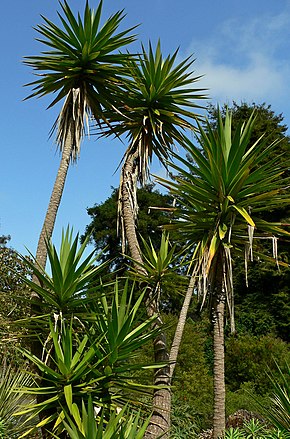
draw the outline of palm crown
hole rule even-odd
[[[102,117],[102,107],[110,105],[112,92],[119,82],[123,64],[128,55],[123,55],[115,51],[135,40],[134,36],[128,34],[132,29],[117,33],[117,29],[124,17],[123,11],[119,11],[113,15],[100,27],[102,4],[101,0],[96,11],[92,10],[87,1],[83,18],[78,14],[77,19],[73,14],[66,0],[61,5],[63,15],[58,14],[63,27],[59,27],[43,16],[44,24],[37,26],[36,30],[42,36],[38,40],[51,49],[43,52],[41,56],[26,57],[24,62],[35,70],[40,78],[28,85],[34,86],[32,94],[27,97],[42,96],[52,93],[58,94],[48,107],[53,106],[65,97],[65,102],[54,126],[57,130],[57,140],[61,150],[69,132],[71,136],[73,145],[70,159],[74,160],[78,157],[80,146],[80,141],[84,132],[85,124],[91,113],[98,122]]]
[[[154,153],[164,166],[175,141],[181,141],[180,129],[192,128],[191,119],[198,116],[190,110],[199,107],[194,100],[205,98],[202,89],[194,88],[193,84],[201,77],[194,77],[189,69],[194,61],[189,57],[176,66],[175,63],[178,51],[164,59],[161,51],[160,42],[158,42],[155,53],[150,42],[148,54],[143,45],[141,54],[137,57],[126,59],[126,66],[128,70],[128,79],[124,82],[121,95],[118,95],[118,111],[113,113],[109,111],[109,116],[114,128],[112,132],[108,130],[106,134],[126,135],[129,140],[129,146],[125,154],[124,159],[137,150],[138,179],[141,184],[145,183],[148,176],[148,168]]]
[[[231,114],[227,112],[224,122],[219,111],[216,131],[207,121],[205,128],[199,127],[200,134],[198,140],[202,149],[196,147],[190,140],[184,138],[188,155],[187,159],[175,155],[181,164],[169,164],[178,174],[172,182],[158,177],[160,183],[169,188],[181,205],[176,210],[176,218],[167,228],[178,228],[187,241],[195,245],[196,269],[203,276],[203,299],[206,299],[208,281],[212,273],[212,262],[219,253],[223,262],[225,278],[224,280],[229,306],[232,302],[231,259],[231,249],[239,249],[246,244],[246,256],[252,253],[252,247],[254,232],[275,241],[278,236],[285,235],[290,236],[281,223],[272,223],[263,220],[258,213],[278,207],[290,201],[289,190],[289,177],[284,177],[290,162],[274,154],[268,162],[264,159],[275,151],[278,141],[267,145],[267,138],[261,138],[252,145],[248,144],[255,121],[254,115],[244,124],[240,124],[233,134],[231,128]]]

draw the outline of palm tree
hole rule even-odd
[[[281,223],[271,223],[261,219],[260,212],[278,207],[289,201],[289,177],[284,176],[289,167],[289,159],[281,161],[281,157],[274,154],[278,141],[268,145],[266,138],[261,138],[253,144],[248,143],[256,120],[253,114],[246,123],[239,125],[233,134],[231,128],[231,114],[227,112],[224,121],[219,110],[215,130],[207,120],[204,128],[199,124],[198,141],[201,147],[196,147],[190,140],[184,139],[189,157],[185,159],[175,154],[178,164],[170,163],[170,167],[179,173],[173,181],[158,179],[178,201],[181,207],[175,209],[175,218],[167,229],[178,229],[185,240],[195,246],[195,270],[203,305],[207,301],[210,308],[213,331],[214,353],[214,439],[222,436],[225,426],[224,340],[225,305],[227,304],[232,328],[234,330],[233,310],[232,251],[245,251],[246,260],[252,257],[254,239],[265,238],[273,241],[274,258],[277,258],[276,244],[279,237],[285,235],[290,236]],[[270,153],[272,158],[266,161]]]
[[[112,95],[121,79],[122,65],[128,56],[115,52],[134,40],[134,36],[128,35],[132,28],[118,33],[118,28],[124,17],[123,10],[112,15],[100,28],[102,5],[101,0],[95,12],[86,2],[83,19],[79,15],[75,18],[66,0],[60,4],[63,14],[58,13],[62,26],[59,27],[43,16],[44,24],[35,27],[40,36],[38,40],[50,49],[37,56],[26,57],[24,62],[35,70],[39,78],[28,85],[34,87],[33,92],[28,98],[56,94],[56,96],[49,106],[49,109],[64,99],[63,105],[52,130],[56,132],[57,145],[61,154],[61,161],[55,182],[37,247],[36,260],[40,266],[45,267],[47,256],[45,239],[52,236],[55,220],[60,203],[70,162],[74,162],[79,158],[81,141],[92,116],[98,122],[103,118],[102,113],[103,107],[110,106],[112,101]]]
[[[138,183],[143,185],[147,182],[149,175],[149,167],[154,155],[158,158],[161,164],[165,165],[172,152],[175,143],[181,142],[181,130],[194,128],[191,121],[198,115],[191,110],[200,108],[194,101],[205,98],[202,89],[195,88],[194,83],[201,77],[194,77],[189,69],[194,61],[189,57],[177,65],[175,63],[178,51],[164,59],[159,41],[154,52],[150,42],[148,54],[143,46],[141,55],[136,59],[129,59],[126,65],[131,78],[123,84],[123,96],[118,96],[118,112],[109,111],[107,117],[114,128],[113,134],[120,136],[126,135],[129,141],[129,145],[123,157],[119,193],[119,222],[122,233],[123,249],[127,240],[130,255],[135,262],[135,268],[140,274],[147,275],[144,264],[136,232],[136,223],[138,207],[136,192]],[[154,391],[154,412],[148,430],[149,437],[157,437],[164,432],[168,432],[170,424],[170,409],[169,366],[157,371],[155,375],[155,384],[162,384],[168,387]],[[163,362],[168,360],[168,355],[165,334],[161,333],[154,343],[155,362]],[[147,311],[149,316],[157,313],[159,317],[157,324],[161,326],[162,322],[159,312],[158,297],[149,289],[147,304]],[[109,128],[105,134],[109,135],[113,133]]]

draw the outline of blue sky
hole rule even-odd
[[[194,64],[195,74],[204,76],[199,82],[200,87],[209,89],[210,101],[222,104],[233,100],[271,104],[275,113],[283,113],[286,124],[290,126],[290,0],[258,0],[204,0],[200,2],[192,0],[145,0],[104,0],[103,19],[122,8],[127,14],[123,26],[130,27],[140,22],[138,42],[131,46],[131,50],[139,50],[141,41],[146,45],[150,38],[154,44],[160,37],[164,54],[172,53],[179,45],[180,60],[193,53],[196,60]],[[22,85],[33,80],[32,71],[21,63],[22,57],[39,54],[42,49],[41,44],[35,41],[36,33],[32,27],[41,22],[40,14],[58,23],[56,12],[59,8],[57,0],[15,0],[2,3],[0,21],[2,69],[0,87],[2,103],[0,123],[1,137],[0,234],[11,234],[11,246],[20,252],[26,252],[25,245],[34,253],[59,162],[53,139],[47,136],[60,108],[46,110],[49,99],[22,100],[30,91]],[[70,169],[54,233],[55,242],[59,240],[61,229],[69,224],[82,233],[90,220],[85,209],[103,201],[111,194],[111,186],[118,186],[118,175],[115,171],[121,159],[124,148],[120,142],[108,140],[97,141],[92,138],[83,142],[80,161]],[[83,11],[85,0],[68,0],[73,9]],[[97,1],[90,0],[91,6],[97,6]],[[159,172],[156,164],[153,171]]]

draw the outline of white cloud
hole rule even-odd
[[[288,8],[276,15],[262,14],[258,17],[253,17],[245,22],[238,18],[229,19],[220,24],[207,39],[191,46],[190,51],[195,53],[197,59],[195,65],[198,70],[198,74],[204,74],[201,86],[208,87],[210,98],[221,103],[234,101],[263,102],[274,104],[281,111],[290,113],[289,101],[290,100],[290,9]]]
[[[240,100],[249,102],[256,101],[260,102],[272,98],[276,99],[284,95],[285,88],[289,88],[287,78],[289,75],[289,67],[282,69],[275,69],[272,64],[260,56],[256,56],[256,60],[244,66],[233,66],[229,63],[216,63],[209,59],[202,61],[199,66],[202,71],[206,72],[203,81],[204,86],[209,88],[210,95],[213,99],[218,101],[223,100],[227,101],[236,100]]]

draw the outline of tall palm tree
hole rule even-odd
[[[261,219],[260,212],[278,207],[290,201],[289,188],[289,177],[285,176],[289,166],[289,158],[282,161],[280,156],[274,154],[278,141],[268,144],[266,138],[261,138],[253,144],[248,143],[256,120],[253,114],[246,123],[239,125],[234,133],[231,129],[231,114],[227,112],[224,121],[218,110],[217,128],[213,129],[208,121],[204,128],[199,125],[198,148],[189,139],[184,139],[187,151],[192,160],[187,160],[174,154],[179,163],[169,165],[179,175],[172,181],[159,178],[160,183],[169,188],[172,195],[176,197],[181,207],[176,209],[175,218],[166,228],[179,230],[183,237],[195,247],[195,269],[202,301],[209,304],[213,329],[214,355],[214,438],[222,437],[225,426],[224,340],[225,305],[228,305],[230,320],[233,328],[233,308],[232,255],[234,251],[245,252],[245,259],[252,258],[253,243],[256,238],[267,238],[273,241],[274,258],[277,258],[276,243],[280,236],[290,236],[281,223],[271,223]],[[270,153],[272,158],[266,161]]]
[[[140,274],[147,275],[136,232],[136,223],[138,207],[136,192],[138,184],[144,185],[148,179],[150,165],[154,154],[164,166],[172,151],[175,143],[181,142],[181,130],[193,129],[192,120],[198,116],[193,110],[199,108],[195,100],[205,99],[202,89],[195,88],[195,83],[200,77],[195,77],[189,69],[194,61],[190,57],[176,65],[177,51],[164,59],[159,41],[154,52],[150,42],[148,54],[143,45],[141,54],[138,58],[128,60],[126,65],[131,78],[123,84],[123,96],[118,96],[118,111],[113,113],[109,111],[107,116],[114,127],[113,134],[121,136],[126,135],[129,141],[129,145],[124,155],[119,190],[119,222],[122,232],[123,244],[127,241],[130,255],[135,262],[135,268]],[[154,412],[148,430],[148,437],[157,437],[169,431],[170,421],[170,411],[169,366],[156,371],[155,378],[155,384],[161,384],[168,387],[154,391]],[[161,333],[154,343],[155,361],[162,362],[168,360],[168,355],[165,334]],[[158,297],[150,289],[146,303],[148,315],[158,314],[159,318],[156,324],[162,325],[159,309]],[[113,131],[107,130],[109,136]]]
[[[41,266],[45,267],[47,256],[45,239],[51,237],[57,213],[60,203],[70,162],[74,162],[79,158],[81,141],[92,116],[98,122],[103,118],[102,109],[111,105],[112,97],[121,79],[123,62],[128,56],[116,52],[122,47],[134,41],[134,36],[129,34],[132,28],[118,33],[118,28],[124,17],[123,10],[112,15],[100,28],[102,5],[101,0],[95,12],[86,1],[83,18],[79,15],[75,17],[66,0],[60,4],[63,14],[58,14],[61,23],[60,27],[43,16],[44,23],[35,27],[40,36],[38,40],[49,49],[36,56],[26,57],[25,64],[32,67],[36,72],[38,79],[26,85],[34,87],[33,92],[28,98],[56,94],[56,96],[49,106],[51,108],[60,101],[64,100],[61,110],[53,127],[52,131],[56,131],[57,144],[61,154],[61,161],[46,214],[43,226],[38,243],[36,257],[37,261]]]

